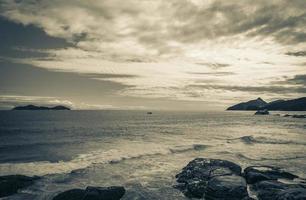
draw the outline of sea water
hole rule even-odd
[[[121,185],[125,187],[127,191],[123,199],[186,199],[179,191],[173,188],[175,181],[175,176],[188,162],[197,157],[225,159],[232,161],[244,167],[251,165],[271,165],[281,167],[306,179],[306,119],[297,119],[280,115],[255,116],[253,112],[174,112],[156,111],[149,115],[144,111],[0,111],[0,175],[18,174],[43,176],[35,184],[6,199],[47,199],[52,199],[57,193],[74,188],[85,188],[89,186],[104,186]]]

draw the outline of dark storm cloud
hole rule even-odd
[[[104,80],[96,80],[91,77],[90,78],[86,77],[86,74],[80,74],[65,72],[55,72],[22,64],[18,64],[10,62],[0,61],[0,94],[13,94],[33,96],[49,96],[60,97],[67,99],[76,98],[80,100],[84,100],[88,97],[97,100],[102,100],[107,99],[109,95],[113,95],[115,91],[129,87],[125,85]],[[108,77],[112,77],[112,75],[100,75],[105,78]]]
[[[211,68],[216,69],[228,67],[231,66],[229,64],[221,63],[205,63],[199,62],[194,64],[200,65],[207,66]]]
[[[24,24],[34,24],[42,28],[50,35],[55,35],[70,41],[86,41],[79,46],[85,49],[96,50],[100,49],[93,44],[104,42],[112,42],[116,43],[124,38],[132,38],[147,48],[156,50],[158,55],[167,54],[179,54],[183,51],[181,47],[173,47],[167,42],[174,41],[185,44],[188,43],[197,43],[203,40],[210,40],[216,38],[240,35],[242,34],[248,37],[271,37],[280,43],[291,44],[306,42],[306,9],[306,1],[302,0],[296,0],[288,1],[284,0],[270,1],[258,0],[230,1],[216,0],[211,3],[205,2],[195,3],[189,0],[149,1],[145,1],[129,0],[124,2],[120,1],[104,1],[100,2],[92,1],[71,1],[73,0],[61,1],[56,0],[52,2],[44,0],[40,1],[19,1],[3,0],[3,15],[20,22]],[[117,24],[124,19],[125,26],[117,26]],[[58,14],[54,13],[57,8]],[[152,10],[147,8],[152,7]]]
[[[88,74],[83,74],[83,76],[84,76],[96,79],[107,79],[112,78],[110,79],[121,78],[135,78],[138,77],[134,75],[122,74],[103,74],[99,73],[101,74],[96,73],[98,74],[90,73],[86,73]]]
[[[232,72],[226,72],[221,71],[219,72],[198,72],[200,73],[194,72],[190,72],[189,74],[199,75],[203,75],[203,76],[207,75],[214,76],[222,76],[233,75],[236,73]]]
[[[228,85],[208,85],[210,84],[205,85],[201,85],[193,84],[194,85],[189,85],[188,88],[194,88],[203,89],[214,90],[233,91],[256,93],[262,93],[266,92],[280,94],[299,93],[306,93],[306,88],[304,87],[293,87],[273,86],[238,86],[232,85],[234,86]]]
[[[235,2],[217,0],[213,3],[207,6],[199,6],[188,0],[177,1],[173,0],[162,3],[160,9],[165,21],[159,21],[154,23],[143,20],[142,23],[138,23],[135,30],[132,34],[136,35],[143,44],[159,49],[161,51],[172,50],[172,47],[167,45],[167,41],[174,40],[184,43],[194,43],[204,40],[243,34],[249,37],[272,37],[280,43],[302,43],[306,41],[305,24],[306,26],[306,12],[303,8],[306,6],[306,2],[297,0],[291,1],[285,1],[281,0],[272,2],[268,1],[233,1]]]
[[[282,84],[295,86],[297,85],[301,85],[306,88],[306,74],[301,74],[297,75],[294,75],[296,76],[289,78],[291,77],[285,77],[284,76],[285,80],[270,82],[273,84]]]
[[[306,74],[301,75],[303,74],[299,75],[296,75],[296,76],[292,78],[287,80],[287,82],[291,83],[304,85],[306,88]]]
[[[306,51],[297,51],[295,52],[287,52],[286,55],[300,57],[305,57],[306,55]]]
[[[50,49],[61,48],[71,46],[71,44],[67,43],[65,39],[52,37],[47,35],[43,30],[35,26],[31,25],[26,26],[21,24],[10,21],[0,16],[0,28],[1,26],[0,37],[1,41],[0,48],[0,55],[3,57],[16,57],[20,58],[29,57],[46,57],[48,54],[41,51],[39,51],[45,49]]]
[[[0,16],[0,25],[1,29],[0,33],[1,41],[1,47],[25,47],[31,49],[48,49],[61,48],[65,47],[72,46],[63,39],[48,36],[44,31],[44,30],[33,25],[25,25],[8,20]]]

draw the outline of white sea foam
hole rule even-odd
[[[176,146],[162,146],[154,144],[148,143],[143,144],[139,144],[123,145],[120,149],[102,150],[93,151],[85,154],[80,154],[75,158],[69,161],[51,162],[39,162],[17,163],[6,163],[0,164],[0,174],[3,175],[15,174],[36,175],[40,176],[50,174],[69,173],[72,171],[80,169],[84,169],[94,164],[100,164],[115,163],[119,162],[123,160],[140,158],[145,156],[164,155],[176,153],[183,153],[187,151],[195,150],[196,151],[204,149],[208,146],[207,145],[201,144],[192,144]]]

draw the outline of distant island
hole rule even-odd
[[[245,102],[239,103],[228,108],[226,109],[229,110],[249,110],[251,111],[264,110],[264,109],[272,111],[306,111],[306,97],[301,98],[289,100],[278,100],[270,102],[269,103],[260,98],[259,98]]]
[[[71,110],[70,108],[63,106],[60,105],[52,107],[40,106],[30,105],[26,105],[28,106],[17,106],[12,109],[13,110]]]

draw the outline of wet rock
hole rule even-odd
[[[288,197],[291,197],[298,193],[302,195],[299,196],[306,195],[305,190],[302,185],[298,184],[289,184],[274,180],[270,180],[268,181],[261,181],[255,184],[252,188],[257,194],[258,199],[263,200],[277,199],[280,198],[283,200],[287,199],[292,200]],[[282,198],[285,194],[288,198]]]
[[[298,178],[299,177],[295,175],[288,172],[283,171],[280,169],[275,167],[267,166],[249,166],[251,167],[247,167],[244,171],[244,175],[248,184],[253,184],[260,181],[267,180],[276,180],[281,178],[286,179],[292,180],[296,178]]]
[[[292,115],[288,114],[286,114],[282,117],[286,117],[299,118],[306,118],[306,115],[300,115],[296,114]]]
[[[52,199],[55,200],[117,200],[121,199],[124,194],[125,194],[125,190],[124,187],[119,186],[105,187],[94,187],[88,186],[85,190],[79,189],[75,189],[69,190],[59,194]]]
[[[125,190],[124,187],[118,186],[114,186],[110,187],[87,187],[85,191],[85,193],[84,200],[119,200],[125,194]]]
[[[274,180],[270,181],[272,180],[268,181],[261,181],[255,184],[252,188],[257,193],[257,197],[261,200],[268,200],[275,199],[279,193],[280,192],[286,189],[287,189],[287,185],[283,183]]]
[[[185,194],[186,196],[191,197],[201,198],[205,192],[206,191],[207,183],[206,181],[198,181],[194,180],[196,181],[191,181],[190,183],[186,185],[187,187],[187,192]]]
[[[12,195],[18,192],[18,190],[25,188],[33,184],[35,180],[39,179],[39,177],[30,177],[22,175],[9,175],[7,176],[1,176],[0,179],[0,197],[3,197]]]
[[[183,192],[185,196],[192,198],[203,198],[209,200],[254,200],[252,197],[259,200],[306,200],[306,186],[302,179],[293,174],[276,167],[268,166],[252,166],[245,168],[244,173],[241,175],[241,167],[238,165],[232,162],[224,160],[212,159],[198,158],[188,163],[190,164],[183,168],[181,173],[176,176],[178,184],[174,187]]]
[[[54,197],[53,200],[83,200],[83,197],[85,193],[85,190],[79,189],[71,189],[73,190],[69,190],[61,193]]]
[[[292,115],[292,118],[306,118],[306,115]]]
[[[219,193],[226,192],[235,191],[237,190],[242,191],[244,187],[246,192],[246,184],[244,179],[241,175],[241,167],[238,165],[232,162],[224,160],[214,159],[196,158],[183,168],[182,172],[176,175],[177,181],[180,184],[174,187],[180,190],[188,197],[202,198],[208,194],[212,199],[219,196]],[[248,193],[243,192],[244,195]]]
[[[206,181],[215,176],[228,175],[234,174],[239,175],[241,174],[241,167],[238,165],[232,162],[224,160],[214,159],[197,158],[190,162],[189,162],[187,166],[183,168],[182,172],[176,175],[177,181],[177,182],[182,183],[187,183],[191,181],[189,180],[204,180]]]
[[[215,177],[208,181],[207,188],[205,195],[205,199],[210,200],[223,200],[221,199],[228,200],[240,200],[248,197],[247,186],[245,179],[243,177],[234,175],[229,175],[231,176],[219,176]]]
[[[280,191],[276,198],[276,200],[305,200],[306,198],[306,189],[304,188],[291,188],[293,189],[289,189],[281,192]]]
[[[247,167],[244,171],[244,175],[246,179],[248,184],[252,184],[251,188],[257,195],[258,199],[263,200],[278,199],[285,194],[288,196],[288,200],[295,199],[291,197],[296,193],[292,191],[300,192],[302,197],[303,193],[302,189],[300,189],[304,187],[300,182],[295,180],[299,176],[284,171],[279,168],[268,166],[253,166]]]

